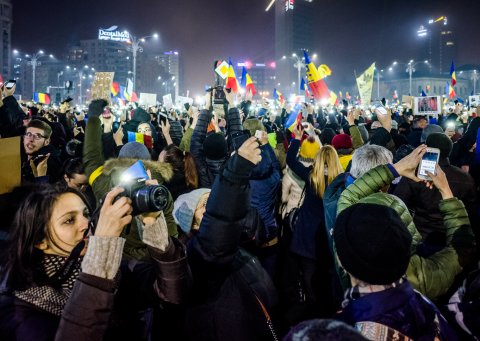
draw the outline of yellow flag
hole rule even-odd
[[[323,64],[318,67],[319,80],[320,79],[324,79],[326,77],[331,75],[332,73],[331,69],[327,66],[328,65]]]
[[[356,79],[362,104],[367,105],[369,105],[371,100],[373,84],[375,66],[374,62],[365,72]]]
[[[330,96],[329,101],[330,105],[336,105],[338,97],[337,96],[333,91],[330,91]]]

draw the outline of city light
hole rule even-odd
[[[268,12],[275,2],[275,0],[271,0],[271,1],[267,7],[265,11]]]

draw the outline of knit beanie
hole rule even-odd
[[[299,153],[299,156],[304,159],[314,159],[317,154],[320,150],[320,146],[318,142],[316,141],[314,137],[310,136],[302,142]]]
[[[151,117],[149,113],[143,109],[141,108],[137,108],[133,113],[132,121],[133,120],[139,122],[145,122],[149,123],[151,121]]]
[[[442,133],[444,132],[442,128],[439,126],[435,124],[429,124],[424,128],[422,132],[420,141],[421,143],[425,143],[429,135],[433,133]]]
[[[228,150],[226,141],[223,135],[218,133],[210,133],[205,139],[203,145],[204,152],[207,159],[214,160],[220,160],[228,156]]]
[[[412,237],[407,228],[397,213],[392,208],[376,204],[365,204],[361,203],[353,205],[341,212],[337,219],[334,230],[334,240],[338,256],[342,266],[349,274],[366,283],[376,285],[385,285],[395,282],[405,274],[410,260]]]
[[[121,158],[129,158],[147,160],[151,160],[151,156],[147,148],[142,144],[138,142],[129,142],[123,146],[120,151],[118,157]]]
[[[210,193],[211,189],[205,188],[200,188],[179,196],[174,203],[174,208],[172,213],[175,221],[178,226],[186,233],[190,232],[193,223],[194,215],[201,197],[206,193]]]
[[[443,132],[441,133],[433,133],[428,136],[426,140],[426,144],[428,147],[437,148],[440,150],[440,158],[447,158],[449,157],[453,147],[453,143],[449,137],[445,134]]]
[[[337,134],[332,140],[332,145],[336,150],[345,149],[349,149],[353,147],[352,143],[352,139],[349,135],[345,134]]]
[[[265,127],[264,126],[260,120],[256,118],[248,118],[243,122],[243,126],[245,130],[249,130],[251,136],[255,136],[256,131],[258,130],[265,131]]]

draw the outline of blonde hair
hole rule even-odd
[[[323,195],[326,188],[339,174],[343,172],[343,169],[339,161],[337,151],[333,147],[329,145],[325,145],[320,149],[319,153],[315,157],[313,165],[313,169],[311,173],[310,178],[311,183],[314,188],[317,195],[321,198],[323,198]]]

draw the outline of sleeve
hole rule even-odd
[[[183,136],[179,147],[182,151],[187,152],[191,151],[190,150],[191,138],[192,138],[193,130],[192,128],[188,128]]]
[[[396,187],[393,193],[395,195],[401,199],[407,206],[408,207],[412,207],[413,195],[414,195],[412,190],[411,183],[412,185],[412,180],[408,179],[409,178],[402,177],[400,181]]]
[[[2,138],[16,136],[20,135],[20,131],[23,125],[23,119],[25,116],[25,114],[18,104],[17,99],[13,96],[8,96],[3,99],[3,105],[0,109],[0,134]]]
[[[302,180],[308,183],[311,171],[310,168],[306,167],[297,159],[297,155],[300,147],[300,141],[296,139],[292,139],[290,146],[287,153],[287,164],[293,172],[299,176]]]
[[[293,183],[290,176],[286,171],[285,173],[282,180],[282,203],[284,203],[288,202],[289,198],[290,190],[293,184]]]
[[[273,164],[273,159],[272,161],[271,156],[268,150],[268,148],[272,148],[267,144],[260,147],[261,151],[261,155],[262,159],[260,163],[255,166],[252,171],[251,178],[254,179],[260,179],[265,177],[271,172]],[[274,159],[276,159],[275,155],[274,154]]]
[[[355,125],[349,127],[349,131],[352,138],[353,149],[357,149],[364,145],[364,142],[358,127]]]
[[[211,120],[212,114],[207,110],[203,110],[200,114],[196,127],[193,131],[191,140],[190,151],[191,152],[196,164],[200,182],[201,187],[211,187],[211,182],[208,175],[208,167],[203,149],[203,143],[206,137],[208,125]]]
[[[242,228],[243,218],[247,215],[249,207],[249,177],[254,165],[235,153],[228,161],[221,175],[217,177],[212,188],[199,231],[194,237],[189,245],[189,257],[192,257],[192,271],[200,271],[209,270],[215,273],[218,268],[224,268],[229,266],[238,250]],[[232,205],[223,205],[229,201]],[[193,266],[199,263],[203,265]]]
[[[243,130],[243,126],[241,121],[239,109],[235,107],[236,108],[230,108],[226,116],[227,128],[227,133],[226,131],[227,136],[229,136],[233,133]],[[229,150],[233,150],[231,146],[230,146]]]

